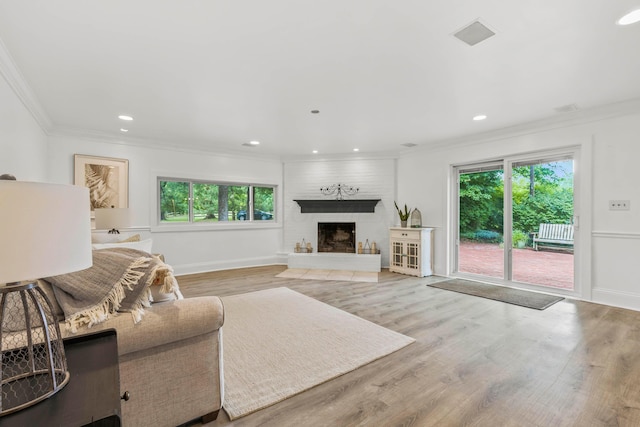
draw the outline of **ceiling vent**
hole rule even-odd
[[[580,108],[575,104],[569,104],[567,105],[566,105],[555,108],[555,111],[559,113],[566,113],[576,111]]]
[[[452,35],[460,40],[464,42],[470,46],[473,46],[495,35],[495,32],[491,30],[483,24],[478,20],[477,20],[459,30]]]

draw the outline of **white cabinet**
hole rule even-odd
[[[420,277],[429,276],[433,274],[433,228],[412,228],[392,227],[390,230],[390,271]]]

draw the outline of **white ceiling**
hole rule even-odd
[[[401,144],[426,145],[557,116],[555,108],[574,103],[583,110],[640,97],[640,23],[622,28],[614,23],[624,13],[640,6],[640,0],[452,0],[446,1],[423,0],[117,0],[0,0],[0,40],[52,124],[49,131],[114,136],[125,141],[151,141],[155,144],[274,155],[308,155],[314,148],[323,154],[349,153],[356,146],[364,153],[395,152],[408,149]],[[472,48],[451,35],[477,18],[498,34]],[[131,114],[136,120],[126,125],[116,117],[120,114]],[[476,123],[471,118],[482,112],[489,119]],[[241,145],[259,139],[259,148]],[[125,135],[119,129],[124,126],[131,130]]]

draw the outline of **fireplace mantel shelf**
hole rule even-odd
[[[375,205],[382,199],[350,199],[346,200],[293,200],[301,206],[301,213],[371,213],[375,212]]]

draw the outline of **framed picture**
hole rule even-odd
[[[92,217],[96,208],[107,208],[111,207],[120,208],[128,208],[128,159],[122,159],[91,156],[76,154],[74,157],[74,185],[85,186],[89,188]]]

